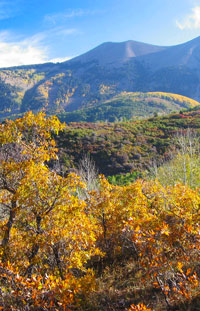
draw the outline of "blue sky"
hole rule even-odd
[[[200,0],[72,0],[0,0],[0,67],[36,63],[40,63],[52,60],[61,61],[81,54],[104,42],[109,41],[117,42],[129,40],[134,40],[159,45],[175,45],[192,39],[200,35]]]

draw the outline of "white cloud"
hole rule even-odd
[[[192,9],[192,13],[185,17],[185,18],[182,22],[176,21],[176,24],[178,28],[182,30],[187,29],[200,29],[200,6],[197,6]]]
[[[33,64],[37,64],[51,61],[54,62],[61,62],[69,59],[69,57],[61,58],[56,58],[51,60],[49,56],[50,48],[47,42],[54,40],[58,36],[64,36],[71,35],[76,33],[76,29],[68,29],[61,27],[56,27],[46,31],[38,33],[30,37],[24,38],[18,37],[14,34],[7,31],[0,32],[0,67],[7,67],[24,65]]]
[[[22,65],[34,64],[43,63],[47,61],[47,55],[45,49],[40,48],[33,45],[31,43],[24,45],[24,43],[22,42],[15,43],[15,42],[10,43],[1,41],[0,44],[0,67],[6,67]]]
[[[58,63],[59,63],[70,60],[72,57],[66,57],[62,58],[58,58],[50,59],[49,62]]]

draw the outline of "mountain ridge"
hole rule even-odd
[[[87,52],[72,59],[66,62],[70,63],[75,62],[79,62],[79,61],[84,63],[92,60],[97,60],[100,65],[113,65],[118,66],[131,59],[140,56],[153,53],[156,53],[163,50],[168,47],[164,47],[145,43],[133,40],[127,40],[129,41],[117,42],[105,42],[101,44]],[[107,52],[107,55],[103,54]]]
[[[49,63],[7,68],[0,68],[0,118],[24,112],[31,109],[35,112],[45,109],[49,114],[60,114],[98,105],[123,92],[162,92],[178,94],[200,101],[200,37],[198,37],[182,44],[166,47],[153,45],[131,40],[117,43],[107,42],[75,58],[65,62],[59,63]]]
[[[153,55],[147,56],[149,55],[143,56],[141,56],[141,60],[151,63],[151,68],[154,68],[154,70],[160,68],[172,66],[186,66],[192,68],[196,68],[197,65],[200,65],[200,57],[197,56],[200,55],[200,36],[186,42],[176,45],[170,46],[166,49],[162,51],[159,52],[159,54]]]

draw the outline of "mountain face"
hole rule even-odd
[[[159,53],[155,55],[144,55],[146,56],[139,55],[142,56],[139,61],[143,61],[149,64],[153,70],[160,68],[171,67],[176,67],[185,66],[192,69],[198,69],[200,65],[200,37],[199,37],[192,40],[191,41],[164,49]]]
[[[132,59],[133,58],[154,53],[162,51],[168,49],[165,47],[157,46],[139,42],[135,41],[125,41],[127,42],[116,43],[110,42],[104,43],[88,52],[69,61],[69,63],[79,62],[83,63],[87,63],[93,61],[97,62],[100,66],[113,66],[115,67],[120,66],[124,63]]]
[[[34,65],[0,69],[0,117],[3,118],[30,110],[37,111],[44,109],[49,113],[60,114],[67,112],[71,112],[79,109],[95,107],[119,94],[126,92],[165,92],[183,95],[192,98],[196,100],[200,100],[200,37],[176,46],[164,47],[147,44],[134,41],[130,41],[119,43],[105,43],[84,54],[66,62],[55,64],[50,63],[41,65]]]

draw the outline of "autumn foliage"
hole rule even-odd
[[[131,305],[130,309],[128,310],[131,311],[150,311],[152,310],[146,307],[146,306],[142,304],[137,304],[139,305]]]
[[[86,271],[84,265],[90,257],[100,253],[95,245],[97,227],[94,220],[86,212],[86,204],[76,196],[76,189],[84,186],[78,177],[71,175],[65,178],[50,170],[45,163],[51,159],[56,159],[56,150],[54,142],[51,138],[51,131],[61,131],[63,127],[56,118],[46,119],[42,113],[36,116],[29,112],[24,118],[1,125],[1,142],[2,146],[1,155],[1,186],[0,201],[3,211],[0,234],[1,238],[1,303],[2,307],[8,310],[14,310],[23,305],[33,309],[41,306],[46,310],[57,307],[64,310],[74,302],[74,294],[82,291],[86,293],[89,288],[93,286],[93,279],[91,270]],[[79,279],[75,278],[73,271],[77,271],[80,275]]]
[[[135,264],[141,276],[141,285],[150,284],[152,289],[161,292],[167,311],[178,303],[189,303],[200,294],[199,276],[200,240],[200,198],[199,191],[180,184],[164,187],[157,181],[138,180],[131,185],[122,187],[110,185],[104,177],[100,175],[98,189],[90,190],[75,173],[64,176],[56,170],[48,167],[48,161],[57,159],[57,150],[51,133],[61,131],[65,127],[54,117],[48,118],[42,113],[35,115],[28,113],[21,119],[14,121],[8,121],[0,126],[1,159],[0,174],[0,296],[0,310],[82,310],[90,294],[97,291],[97,276],[94,263],[99,262],[102,266],[118,257],[128,256]],[[134,302],[134,298],[129,310],[154,310],[155,305],[144,306],[145,301]],[[88,193],[84,198],[80,196],[81,189]]]

